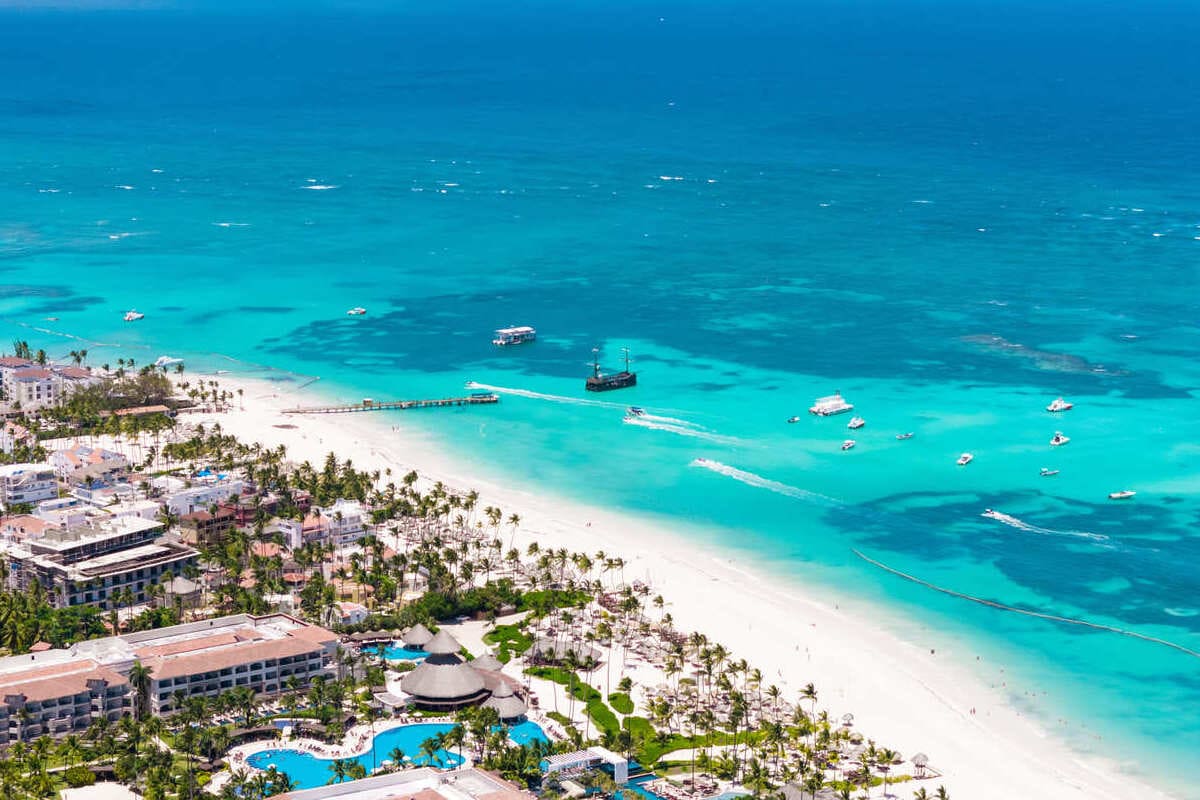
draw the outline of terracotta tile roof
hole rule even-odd
[[[42,368],[26,368],[14,371],[13,378],[17,380],[28,379],[49,379],[53,374],[50,370]]]
[[[37,702],[80,694],[88,690],[87,683],[89,679],[102,679],[112,686],[126,685],[127,680],[110,668],[102,666],[89,659],[44,666],[35,665],[28,669],[0,676],[0,697],[21,694],[30,702]]]
[[[91,371],[86,368],[75,366],[65,366],[56,368],[56,372],[61,376],[74,379],[91,377]]]
[[[313,643],[289,636],[281,639],[267,640],[201,650],[191,654],[168,657],[157,657],[142,663],[151,666],[153,679],[158,680],[200,674],[259,661],[311,654],[320,651]]]
[[[30,360],[13,356],[4,356],[0,358],[0,367],[24,367],[29,366],[33,363]]]

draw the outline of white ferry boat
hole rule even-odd
[[[852,411],[854,406],[846,402],[839,392],[834,395],[818,398],[814,401],[814,405],[809,410],[810,413],[821,416],[830,416]]]
[[[1073,408],[1073,403],[1065,401],[1062,397],[1058,397],[1047,406],[1046,410],[1050,412],[1062,412],[1067,411]]]
[[[847,427],[852,430],[856,430],[862,428],[865,424],[865,419],[861,417],[853,417],[848,423]]]
[[[856,446],[856,441],[852,439],[846,439],[841,446],[841,450],[846,451]]]
[[[1131,490],[1123,490],[1121,491],[1113,492],[1108,495],[1109,499],[1114,500],[1120,500],[1129,499],[1135,496],[1136,492]]]
[[[974,457],[970,452],[961,454],[956,463],[960,466],[964,466],[970,463]]]
[[[345,312],[351,316],[365,315],[368,311],[363,307],[355,307]]]
[[[126,323],[143,319],[145,315],[132,309],[125,313],[123,318]]]
[[[536,340],[536,331],[533,327],[527,326],[518,326],[506,328],[496,330],[493,344],[497,346],[504,346],[524,343]]]
[[[1061,432],[1056,432],[1049,442],[1050,446],[1061,446],[1067,444],[1070,440],[1070,438],[1066,436]]]

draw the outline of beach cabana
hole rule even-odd
[[[493,655],[489,653],[469,662],[474,669],[496,672],[503,670],[503,663]]]
[[[422,624],[418,623],[404,632],[400,638],[405,646],[410,649],[424,649],[424,645],[433,639],[433,634]]]
[[[495,709],[503,722],[510,722],[515,721],[525,716],[527,709],[526,703],[517,695],[507,681],[501,681],[490,697],[484,702],[482,706]]]

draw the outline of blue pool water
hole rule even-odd
[[[538,724],[528,720],[508,727],[508,735],[511,740],[517,744],[523,746],[535,741],[548,742],[548,738]]]
[[[416,724],[395,728],[376,735],[372,750],[352,759],[362,764],[369,772],[385,760],[391,759],[390,752],[398,746],[413,763],[447,767],[462,763],[462,757],[439,749],[432,761],[419,753],[422,742],[441,733],[449,731],[453,726],[448,724]],[[247,763],[254,768],[265,770],[272,765],[289,776],[299,790],[326,785],[334,775],[330,770],[333,759],[320,758],[312,754],[289,748],[260,751],[247,758]]]
[[[425,658],[429,655],[426,651],[418,649],[406,649],[403,645],[392,642],[382,647],[382,654],[384,659],[397,661],[402,660],[421,660]],[[362,647],[363,653],[380,654],[380,646],[376,645]]]

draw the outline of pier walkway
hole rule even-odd
[[[387,410],[402,410],[418,408],[446,407],[495,404],[499,402],[499,395],[492,393],[476,393],[469,396],[419,400],[402,400],[379,402],[367,398],[358,404],[308,407],[286,409],[281,413],[290,414],[322,414],[347,413]]]

